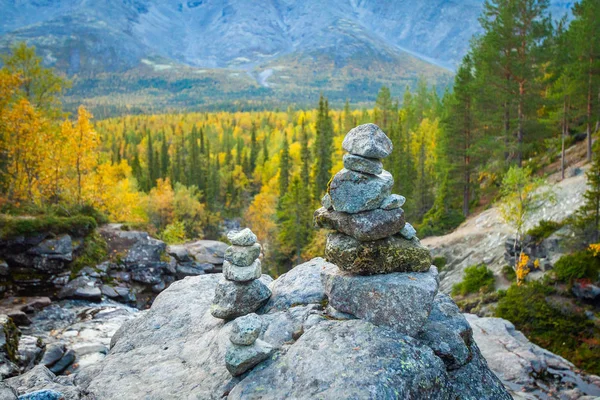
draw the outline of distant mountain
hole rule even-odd
[[[466,52],[471,36],[479,31],[478,18],[483,0],[396,0],[302,0],[197,0],[193,1],[163,0],[0,0],[0,50],[4,51],[13,42],[23,40],[35,45],[48,64],[76,77],[74,95],[92,96],[99,104],[112,81],[114,90],[123,92],[123,101],[146,106],[199,106],[235,99],[302,102],[314,100],[320,91],[327,93],[336,101],[350,96],[354,102],[368,101],[381,84],[389,84],[398,95],[406,84],[413,85],[419,75],[443,87],[450,81],[451,71]],[[562,14],[572,6],[572,2],[552,0],[553,14]],[[197,99],[185,90],[198,90]],[[157,99],[146,101],[147,95]]]

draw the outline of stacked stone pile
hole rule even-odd
[[[390,155],[393,147],[391,141],[377,125],[365,124],[352,129],[343,140],[343,148],[349,153],[344,156],[344,168],[332,178],[327,193],[322,200],[323,207],[316,211],[314,217],[317,226],[334,230],[328,237],[326,247],[326,256],[329,261],[345,271],[363,275],[394,272],[427,271],[431,265],[431,257],[429,251],[421,245],[412,226],[406,222],[402,206],[406,200],[403,196],[391,193],[394,180],[391,174],[383,169],[381,159]]]
[[[227,370],[234,376],[241,375],[269,357],[273,353],[274,349],[270,344],[258,339],[262,326],[262,322],[260,318],[257,314],[252,313],[242,317],[237,318],[232,324],[232,329],[229,338],[230,342],[227,348],[225,358]]]
[[[271,295],[269,288],[259,280],[261,276],[261,264],[259,258],[262,247],[257,242],[257,237],[249,228],[239,231],[230,231],[227,236],[232,245],[226,249],[223,264],[223,275],[224,279],[219,282],[216,288],[211,312],[214,317],[228,320],[254,312],[266,303]]]
[[[392,148],[391,140],[375,124],[365,124],[352,129],[343,141],[343,148],[349,153],[344,156],[344,168],[332,178],[327,192],[322,201],[323,207],[317,210],[314,215],[316,226],[334,230],[328,236],[326,246],[326,259],[337,267],[327,268],[321,273],[324,288],[330,305],[335,311],[349,314],[377,325],[390,327],[404,334],[416,337],[427,321],[439,286],[437,269],[431,265],[432,259],[429,251],[421,245],[413,227],[405,221],[404,212],[401,207],[405,202],[405,197],[390,192],[394,182],[390,173],[382,169],[382,159],[390,155]]]

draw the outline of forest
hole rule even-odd
[[[331,175],[342,168],[341,140],[352,127],[367,122],[376,122],[393,141],[394,150],[383,166],[395,176],[394,192],[405,195],[407,220],[414,221],[420,237],[442,234],[455,228],[469,215],[501,195],[500,182],[511,166],[537,171],[564,157],[565,148],[578,140],[586,140],[588,161],[592,158],[592,135],[600,129],[600,4],[595,0],[583,0],[574,6],[572,19],[553,20],[544,1],[514,1],[488,0],[480,19],[484,32],[474,40],[456,73],[453,86],[441,96],[422,79],[414,91],[407,90],[401,99],[392,98],[389,88],[381,87],[372,109],[355,109],[350,98],[342,110],[331,109],[323,95],[313,109],[300,110],[292,108],[247,112],[199,112],[122,116],[98,121],[82,106],[74,116],[64,111],[60,96],[68,90],[71,82],[43,66],[34,49],[21,42],[3,60],[0,76],[0,211],[8,218],[21,218],[25,215],[54,215],[101,214],[109,221],[126,223],[131,229],[145,228],[171,244],[199,238],[219,239],[232,220],[253,229],[265,249],[265,266],[276,276],[302,261],[323,253],[324,235],[313,228],[312,215],[325,191]]]

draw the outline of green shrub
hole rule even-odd
[[[553,289],[537,281],[533,281],[518,286],[514,283],[499,300],[496,309],[496,316],[510,321],[533,342],[572,361],[579,367],[597,375],[600,371],[600,329],[589,320],[582,311],[575,312],[571,310],[567,313],[552,305],[548,300],[554,293]]]
[[[539,242],[547,238],[563,226],[563,223],[553,221],[545,220],[541,220],[538,225],[526,232],[526,234],[532,237],[534,241]]]
[[[433,259],[432,264],[436,266],[438,269],[438,271],[442,271],[446,265],[447,263],[447,262],[446,258],[442,256],[438,256]]]
[[[465,269],[465,275],[462,282],[458,283],[453,286],[452,293],[454,295],[466,295],[470,293],[475,293],[480,292],[485,293],[493,291],[495,282],[493,273],[485,264],[471,266]]]
[[[186,227],[184,223],[180,221],[179,221],[168,224],[160,235],[162,240],[163,240],[168,244],[179,244],[185,242],[186,238]]]
[[[85,238],[82,248],[77,253],[74,260],[71,264],[71,277],[75,278],[77,274],[82,269],[87,266],[94,267],[103,261],[107,259],[108,253],[108,247],[106,242],[100,234],[94,232]]]
[[[511,282],[515,282],[516,280],[516,273],[513,267],[509,266],[510,265],[505,265],[502,269],[502,273],[505,278],[509,281]]]
[[[424,217],[422,224],[418,225],[419,236],[423,238],[430,236],[439,236],[450,232],[460,225],[465,219],[464,215],[460,212],[456,210],[443,210],[443,212],[427,213]]]
[[[562,256],[556,263],[553,269],[557,279],[564,282],[570,283],[577,279],[588,278],[594,281],[598,279],[598,275],[600,272],[600,258],[595,256],[589,251],[585,250]]]
[[[64,217],[49,216],[31,217],[18,217],[0,216],[0,238],[5,239],[12,238],[21,235],[26,235],[42,233],[62,234],[67,233],[76,236],[84,236],[91,232],[97,227],[97,223],[93,218],[86,216]]]

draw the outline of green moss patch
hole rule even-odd
[[[60,234],[70,234],[76,236],[85,236],[94,230],[97,226],[95,219],[87,216],[61,217],[51,216],[29,217],[13,217],[0,215],[0,239],[8,239],[23,235],[30,235],[43,233]]]
[[[75,259],[71,264],[71,279],[75,278],[81,269],[87,266],[94,267],[101,262],[107,259],[108,255],[108,246],[106,242],[99,233],[94,232],[85,238],[82,249],[78,253]]]
[[[452,295],[460,295],[464,296],[473,293],[487,293],[494,290],[495,279],[492,271],[488,269],[486,265],[481,264],[472,266],[465,269],[465,273],[463,281],[454,285],[452,291]]]

